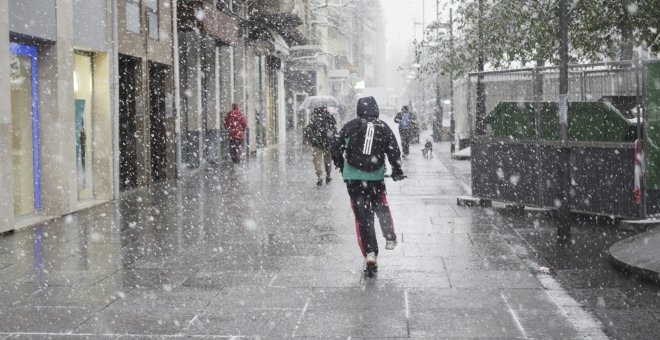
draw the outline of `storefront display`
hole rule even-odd
[[[14,212],[16,216],[21,216],[31,214],[40,209],[40,197],[39,156],[38,150],[39,144],[39,137],[37,81],[37,52],[35,47],[11,42],[10,47],[11,56],[10,65],[10,73],[12,128],[12,157]]]
[[[76,143],[75,145],[76,151],[77,179],[78,189],[78,198],[81,200],[88,199],[93,197],[93,168],[92,163],[93,155],[92,130],[93,132],[92,121],[93,79],[92,56],[80,53],[75,53],[74,88],[75,122]]]

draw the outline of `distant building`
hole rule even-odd
[[[337,0],[309,0],[310,11],[306,29],[310,37],[308,45],[295,46],[291,50],[287,71],[288,90],[287,97],[288,128],[300,128],[306,124],[304,116],[299,110],[299,106],[307,96],[322,95],[331,95],[343,102],[345,106],[339,113],[341,120],[352,116],[356,99],[356,88],[357,83],[371,87],[379,86],[382,80],[385,57],[385,44],[384,27],[380,2],[376,0],[355,1]]]

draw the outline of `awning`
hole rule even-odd
[[[273,39],[264,32],[269,30],[276,33],[281,36],[288,46],[301,45],[307,44],[308,40],[297,28],[304,23],[302,21],[297,15],[291,14],[273,14],[269,15],[263,15],[251,17],[244,25],[246,27],[250,30],[250,39],[255,40]]]

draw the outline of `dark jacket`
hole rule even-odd
[[[304,132],[304,137],[313,146],[319,148],[327,149],[331,147],[332,142],[334,139],[337,131],[335,118],[328,112],[326,108],[315,108],[311,115],[310,122]]]
[[[388,125],[378,119],[379,115],[378,105],[373,97],[366,97],[358,99],[357,110],[357,117],[344,125],[334,142],[331,149],[333,161],[336,167],[342,170],[343,180],[381,180],[384,178],[385,168],[384,164],[380,169],[373,171],[362,171],[348,164],[344,157],[344,152],[348,151],[347,146],[350,140],[349,135],[357,125],[362,124],[361,120],[368,122],[373,121],[377,121],[381,122],[385,129],[385,138],[376,142],[383,145],[374,145],[374,149],[384,150],[384,153],[392,167],[392,174],[403,174],[401,167],[401,153],[395,135]]]

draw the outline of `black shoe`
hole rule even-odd
[[[372,266],[367,265],[363,271],[363,274],[368,277],[371,277],[378,273],[378,268],[376,265]]]
[[[317,182],[317,186],[321,186],[323,185],[323,181],[320,177]]]
[[[327,185],[328,184],[332,181],[332,178],[330,177],[326,177],[325,181]]]

